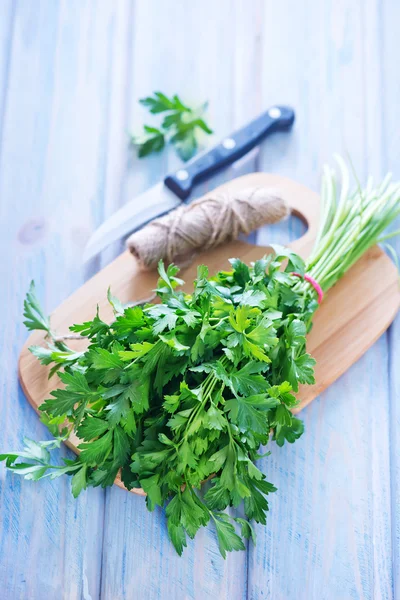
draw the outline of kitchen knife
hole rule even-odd
[[[163,215],[176,208],[185,200],[194,198],[192,191],[195,184],[208,177],[215,171],[234,162],[242,157],[258,144],[268,134],[276,131],[288,129],[292,126],[295,116],[292,108],[284,106],[274,106],[241,129],[229,136],[224,138],[221,142],[210,150],[196,156],[173,174],[167,176],[163,181],[131,200],[104,222],[90,237],[83,254],[83,261],[86,262],[95,256],[111,243],[133,232],[155,218]]]

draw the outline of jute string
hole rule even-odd
[[[287,217],[291,213],[288,205],[277,192],[271,189],[254,187],[237,192],[226,192],[215,195],[211,194],[188,205],[183,205],[165,216],[155,220],[128,238],[127,245],[143,270],[149,270],[156,267],[161,258],[165,263],[176,262],[180,267],[187,266],[198,252],[215,247],[227,241],[238,239],[241,234],[246,235],[266,224],[273,224]],[[82,336],[71,334],[54,336],[53,341],[84,339]],[[131,307],[153,301],[157,296],[153,292],[148,297],[132,302]]]
[[[254,187],[236,192],[226,192],[215,195],[211,194],[188,205],[183,205],[164,216],[155,220],[129,237],[127,241],[127,246],[138,262],[141,269],[148,270],[156,267],[161,258],[167,263],[173,262],[186,265],[191,262],[197,253],[217,246],[225,242],[237,239],[241,234],[246,235],[263,225],[275,223],[287,217],[290,211],[288,204],[277,192],[271,189]]]

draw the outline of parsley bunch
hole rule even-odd
[[[139,158],[144,157],[152,153],[160,152],[168,142],[174,147],[179,157],[184,161],[190,160],[197,151],[199,144],[199,131],[209,135],[213,133],[204,120],[203,115],[207,108],[207,102],[196,109],[190,108],[182,102],[177,94],[169,98],[161,92],[155,92],[153,96],[147,97],[140,100],[141,104],[149,109],[151,114],[165,114],[159,127],[152,125],[144,125],[142,135],[131,136],[131,143],[137,148]]]
[[[52,364],[52,373],[58,372],[64,388],[55,390],[40,408],[45,422],[57,436],[55,443],[38,443],[28,440],[24,452],[3,454],[8,467],[30,479],[72,474],[72,491],[75,496],[87,486],[110,486],[118,474],[127,488],[140,487],[148,494],[146,500],[149,510],[166,504],[169,536],[180,554],[186,543],[186,536],[193,537],[199,528],[212,521],[216,528],[221,554],[245,548],[243,539],[255,534],[248,520],[266,523],[267,496],[276,489],[254,463],[259,456],[260,448],[268,443],[271,435],[278,445],[295,441],[303,432],[302,422],[291,414],[299,383],[312,383],[314,361],[305,351],[305,337],[316,303],[311,293],[299,296],[292,291],[298,280],[289,271],[305,272],[301,258],[284,248],[275,247],[275,252],[249,267],[239,260],[232,260],[232,269],[210,278],[206,266],[199,267],[192,295],[178,290],[177,267],[159,265],[160,278],[157,291],[161,303],[124,308],[109,294],[115,314],[114,323],[106,324],[97,313],[92,321],[72,326],[70,330],[90,339],[86,352],[76,352],[57,340],[40,308],[32,286],[25,302],[25,322],[29,329],[43,329],[51,339],[46,347],[31,347],[32,351],[44,365]],[[80,439],[80,455],[61,466],[52,465],[48,450],[68,437],[73,431]],[[229,506],[237,507],[243,500],[246,519],[230,517],[224,510]],[[203,481],[211,479],[204,497],[198,493]],[[280,270],[284,260],[289,261],[285,273]]]
[[[344,183],[339,195],[331,170],[325,172],[322,198],[323,212],[317,243],[306,268],[302,258],[284,247],[272,246],[272,253],[249,266],[237,259],[231,260],[231,269],[210,277],[206,266],[199,266],[192,295],[181,292],[177,266],[159,264],[158,303],[125,308],[109,291],[108,298],[116,316],[111,324],[105,323],[97,313],[91,321],[71,326],[71,332],[90,340],[85,352],[75,352],[55,335],[37,300],[33,284],[26,298],[24,313],[28,329],[46,332],[47,346],[30,348],[43,365],[52,365],[50,375],[57,373],[64,387],[53,392],[40,408],[43,421],[56,438],[50,442],[37,442],[27,439],[24,450],[0,455],[9,469],[31,480],[71,474],[74,497],[88,486],[110,486],[119,474],[127,489],[143,488],[148,509],[165,506],[169,535],[179,555],[201,526],[215,525],[220,552],[245,549],[245,539],[256,539],[251,521],[266,524],[269,494],[277,490],[255,463],[266,445],[292,443],[303,434],[303,423],[292,414],[299,384],[314,384],[314,360],[306,351],[306,336],[318,305],[314,288],[297,277],[310,272],[327,291],[368,247],[396,233],[381,236],[384,229],[399,213],[400,186],[386,180],[374,189],[371,180],[365,190],[347,191],[348,173],[339,158]],[[50,450],[57,447],[73,433],[80,439],[79,456],[60,465],[51,463]],[[225,509],[242,505],[245,517],[233,516]]]

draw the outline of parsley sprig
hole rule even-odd
[[[37,299],[33,284],[23,305],[27,328],[45,331],[47,344],[30,349],[44,365],[51,365],[50,375],[57,375],[64,387],[54,390],[40,408],[43,421],[55,437],[54,442],[34,442],[26,438],[24,450],[0,455],[9,469],[31,480],[70,474],[74,497],[88,486],[111,486],[119,473],[127,489],[143,488],[150,512],[157,506],[165,507],[169,536],[179,554],[202,526],[214,525],[220,552],[225,557],[228,551],[243,550],[248,539],[256,540],[251,520],[265,525],[269,507],[268,496],[277,490],[256,464],[265,446],[293,443],[303,434],[303,422],[293,415],[299,384],[314,384],[314,359],[306,352],[306,335],[311,328],[313,315],[318,306],[314,288],[291,273],[312,273],[326,292],[367,248],[393,234],[383,235],[383,231],[399,213],[400,186],[386,180],[374,189],[371,180],[365,190],[348,193],[348,173],[340,160],[344,183],[339,197],[331,170],[325,171],[322,218],[317,243],[307,264],[288,248],[273,245],[271,253],[249,266],[237,259],[231,260],[231,269],[210,277],[206,265],[199,266],[192,295],[181,292],[177,266],[159,264],[158,303],[125,308],[109,291],[108,299],[114,311],[114,321],[108,325],[97,313],[91,321],[71,326],[71,332],[88,339],[88,349],[77,353],[56,336]],[[53,463],[49,454],[73,433],[81,440],[79,456],[60,465]],[[242,506],[244,516],[232,516],[226,509]]]
[[[168,142],[174,147],[178,155],[183,161],[188,161],[198,151],[200,131],[208,135],[213,133],[204,120],[203,116],[207,109],[207,102],[195,109],[189,107],[182,102],[177,94],[169,98],[161,92],[154,92],[153,96],[142,98],[139,102],[148,109],[152,115],[164,114],[163,120],[159,126],[149,125],[144,125],[142,134],[131,136],[131,142],[136,147],[140,158],[150,154],[160,152]]]

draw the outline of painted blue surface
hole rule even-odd
[[[136,100],[154,90],[179,93],[188,101],[210,100],[209,117],[217,136],[225,135],[276,102],[294,105],[298,116],[293,132],[272,137],[241,171],[262,170],[286,174],[318,190],[322,164],[336,151],[349,153],[361,179],[369,172],[380,178],[388,169],[400,178],[398,31],[400,5],[394,0],[291,1],[253,0],[190,1],[6,0],[0,1],[0,240],[1,448],[20,448],[23,436],[43,439],[47,434],[19,389],[15,365],[27,332],[21,323],[22,301],[32,277],[49,312],[93,272],[111,260],[121,248],[117,243],[89,267],[81,267],[82,250],[91,231],[124,202],[156,181],[179,163],[171,152],[140,162],[127,147],[127,132],[139,129],[146,114]],[[399,319],[356,365],[303,412],[307,433],[293,446],[275,450],[262,466],[279,489],[272,499],[268,527],[257,527],[258,545],[222,560],[216,549],[214,532],[204,529],[179,560],[169,543],[162,513],[148,514],[142,500],[119,489],[90,490],[73,501],[67,479],[33,484],[11,476],[0,466],[0,596],[2,600],[30,599],[208,599],[335,600],[400,598],[399,568],[400,410],[400,323]],[[259,244],[272,238],[286,241],[301,234],[300,224],[290,221],[276,229],[258,233]],[[232,169],[220,176],[219,181],[236,175]]]

